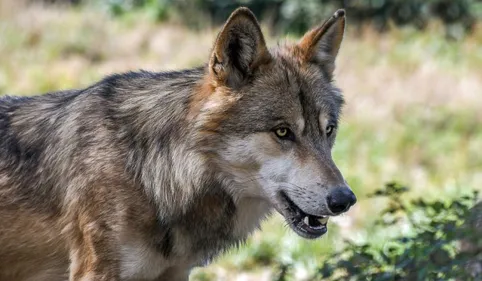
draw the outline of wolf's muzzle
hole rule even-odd
[[[338,187],[332,190],[328,196],[327,199],[328,206],[331,212],[336,215],[348,211],[348,209],[356,203],[357,199],[355,195],[348,186],[341,186],[343,187]]]

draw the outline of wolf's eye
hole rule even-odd
[[[283,127],[282,128],[278,128],[274,131],[277,137],[283,140],[294,140],[294,135],[290,129]]]
[[[327,126],[325,130],[326,132],[327,137],[330,137],[332,134],[335,128],[333,125],[328,125],[330,126]]]

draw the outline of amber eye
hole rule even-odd
[[[274,132],[279,139],[286,140],[294,140],[294,135],[291,130],[285,127],[281,127],[274,130]]]
[[[331,136],[335,128],[333,125],[330,125],[326,127],[325,132],[326,130],[326,134],[329,138]]]
[[[278,128],[280,129],[276,129],[276,135],[279,137],[285,137],[288,133],[288,129],[286,128]]]

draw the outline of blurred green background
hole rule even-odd
[[[451,232],[459,227],[470,205],[472,190],[480,190],[482,186],[482,35],[481,28],[482,2],[473,0],[304,0],[242,0],[232,1],[210,0],[111,0],[105,1],[83,0],[58,1],[0,0],[0,94],[29,95],[63,89],[85,87],[112,73],[140,69],[155,71],[192,67],[205,62],[219,26],[235,7],[250,6],[260,19],[269,44],[295,40],[312,26],[320,23],[338,8],[347,8],[347,31],[337,63],[336,82],[344,91],[347,103],[334,152],[334,159],[359,198],[359,203],[346,215],[330,220],[328,234],[318,241],[303,240],[290,231],[278,215],[264,223],[261,231],[257,231],[244,247],[233,250],[218,259],[209,267],[195,270],[191,280],[350,280],[340,272],[328,276],[319,274],[324,265],[339,261],[338,253],[342,253],[346,265],[381,273],[376,276],[363,275],[337,264],[355,280],[455,280],[447,273],[437,276],[428,274],[434,271],[447,272],[428,258],[433,251],[444,251],[449,259],[455,259],[460,248]],[[400,186],[411,187],[408,192],[396,192],[396,199],[407,205],[392,212],[415,218],[430,218],[434,225],[411,219],[378,222],[388,213],[383,211],[394,200],[368,196],[389,183],[388,189]],[[402,267],[402,276],[391,272],[401,257],[410,265],[414,261],[431,269],[417,277],[403,275],[405,271],[419,272],[422,268]],[[395,242],[407,255],[385,257],[379,254]],[[446,270],[456,272],[461,266],[444,264]],[[357,253],[371,253],[360,261],[352,258]],[[444,214],[444,218],[434,217],[432,212]],[[381,267],[380,259],[387,259]]]

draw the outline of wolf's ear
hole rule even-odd
[[[300,41],[298,45],[301,51],[302,60],[305,62],[310,62],[318,64],[324,68],[330,76],[332,75],[335,67],[335,60],[337,55],[343,38],[345,27],[345,11],[341,9],[335,12],[334,15],[320,26],[313,29],[305,34]]]
[[[249,77],[258,66],[269,61],[271,57],[267,48],[265,42],[261,29],[254,14],[248,8],[237,8],[231,15],[218,35],[214,45],[210,59],[209,66],[210,74],[214,76],[217,81],[227,86],[234,88],[241,86],[247,77]]]

